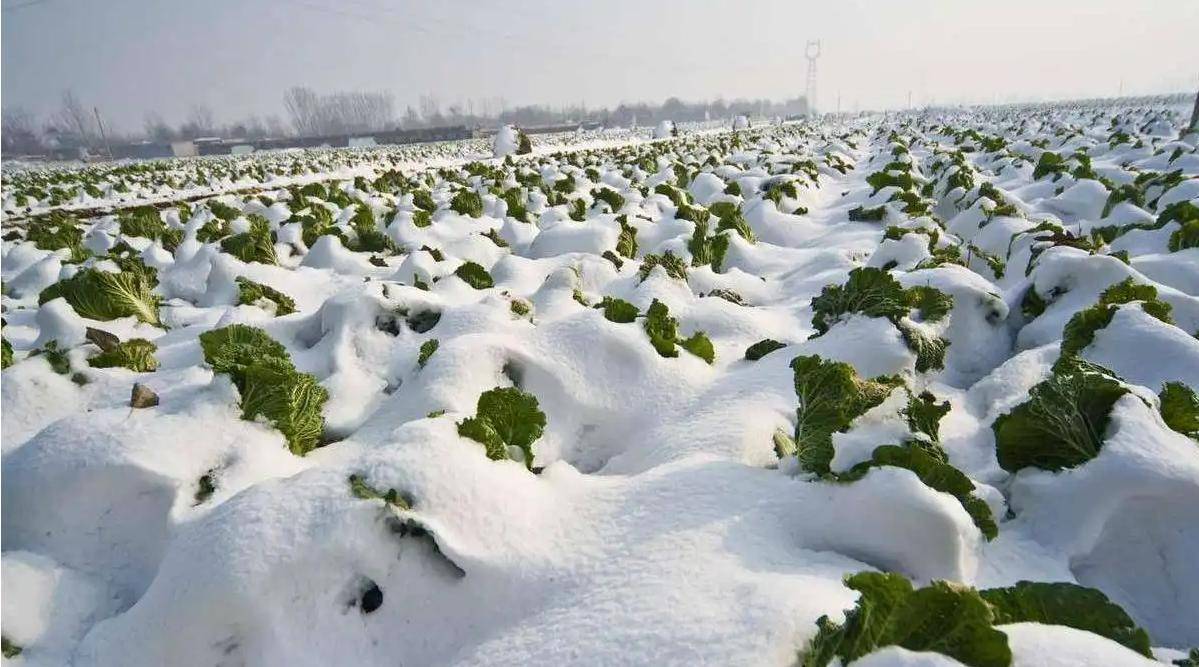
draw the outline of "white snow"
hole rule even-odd
[[[1177,116],[1146,106],[970,110],[759,127],[741,116],[717,131],[664,122],[649,130],[540,136],[533,155],[515,156],[516,129],[505,125],[494,138],[416,148],[239,155],[226,165],[308,165],[263,184],[241,175],[201,182],[205,161],[176,160],[150,178],[180,183],[169,195],[139,180],[130,201],[166,201],[210,194],[271,222],[280,264],[246,263],[195,237],[212,215],[199,201],[189,221],[172,209],[163,218],[186,235],[180,244],[123,237],[113,215],[82,216],[81,240],[95,254],[126,241],[157,275],[163,325],[85,319],[62,297],[38,305],[40,291],[79,268],[64,250],[45,250],[24,239],[3,241],[4,337],[15,357],[2,378],[4,636],[24,649],[13,665],[458,664],[792,665],[825,614],[836,621],[858,600],[841,579],[863,569],[899,572],[919,586],[939,578],[985,589],[1025,580],[1074,582],[1101,590],[1147,630],[1161,655],[1199,644],[1199,443],[1165,424],[1156,396],[1165,381],[1199,387],[1199,250],[1167,247],[1179,224],[1128,230],[1111,244],[1047,243],[1027,231],[1051,219],[1073,235],[1114,223],[1152,225],[1166,202],[1199,202],[1199,164],[1179,159],[1185,180],[1151,203],[1104,211],[1106,184],[1070,173],[1033,180],[1041,138],[1064,157],[1088,148],[1095,172],[1117,184],[1163,168],[1177,133],[1157,132]],[[804,354],[847,363],[862,377],[898,376],[904,385],[832,436],[834,473],[871,459],[874,448],[912,438],[908,397],[926,390],[952,407],[940,424],[940,447],[993,511],[999,536],[988,542],[959,501],[899,467],[875,467],[855,482],[831,482],[776,454],[773,435],[795,433],[798,403],[791,360]],[[1115,372],[1132,389],[1115,404],[1097,457],[1063,471],[1000,469],[992,425],[1052,372],[1066,323],[1125,278],[1153,287],[1172,308],[1172,324],[1123,304],[1080,355]],[[322,446],[301,458],[269,422],[242,420],[238,388],[205,362],[198,335],[235,322],[261,327],[328,392]],[[952,308],[938,321],[847,313],[816,337],[813,299],[860,267],[885,268],[903,288],[930,286],[953,298]],[[485,390],[513,386],[535,397],[547,423],[530,462],[488,459],[483,446],[457,432]],[[1016,665],[1140,665],[1153,661],[1098,635],[1060,626],[1003,625]],[[655,300],[667,305],[682,339],[703,331],[716,349],[712,364],[684,349],[665,358],[649,343],[644,319],[616,324],[595,307],[605,296],[629,301],[643,314]],[[90,367],[86,327],[155,341],[158,371]],[[308,248],[291,185],[338,181],[327,206],[347,241],[323,233]],[[875,190],[865,179],[898,159],[934,185],[927,212],[907,213],[896,186]],[[945,124],[1008,138],[1005,150],[961,152],[975,185],[946,189],[958,143]],[[916,326],[949,342],[942,367],[922,372],[900,326]],[[297,313],[274,318],[274,306],[240,303],[238,277],[264,283],[294,298]],[[348,221],[366,201],[397,251],[365,252]],[[951,657],[891,646],[854,665],[953,665]],[[720,201],[736,205],[755,239],[689,218]],[[413,500],[409,511],[351,494],[350,475]],[[447,205],[461,186],[483,194],[482,217],[455,213]],[[1113,113],[1145,142],[1145,150],[1107,144]],[[363,187],[393,168],[421,181],[401,192]],[[687,266],[682,280],[660,267],[639,276],[647,257],[670,251]],[[495,286],[477,289],[455,274],[468,260],[484,267]],[[526,199],[530,222],[513,218],[497,193],[514,188]],[[600,183],[624,197],[621,217],[593,205]],[[716,233],[728,235],[722,265],[695,262]],[[159,406],[133,410],[128,399],[135,381],[158,393]],[[55,373],[44,350],[49,342],[69,351],[70,373]],[[887,205],[883,222],[848,221],[851,208]],[[768,337],[785,345],[756,361],[745,360],[745,348]],[[437,205],[429,227],[416,226],[418,188]],[[497,183],[461,168],[475,159],[505,174]],[[774,203],[761,188],[785,179],[798,190]],[[892,240],[882,239],[889,225],[936,231]],[[361,598],[374,585],[383,593],[381,607],[365,614]],[[684,207],[654,189],[662,183],[691,198]],[[636,231],[636,252],[623,248],[622,223]],[[977,202],[985,182],[1006,201]],[[5,210],[14,211],[18,197],[5,181]],[[568,174],[577,185],[571,193],[551,188]],[[1086,125],[1086,131],[1061,139],[1054,129]],[[422,365],[417,356],[431,339],[439,347]],[[1030,288],[1045,305],[1043,313],[1028,309]]]
[[[503,125],[497,131],[494,137],[492,153],[493,157],[500,158],[510,155],[515,154],[519,145],[518,134],[516,128],[511,125]]]

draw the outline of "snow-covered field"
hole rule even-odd
[[[374,150],[331,150],[5,173],[3,197],[3,625],[5,665],[945,665],[1135,665],[1184,660],[1199,632],[1199,136],[1178,137],[1183,115],[1166,104],[981,109],[715,131],[536,136],[525,154],[516,132],[501,131],[495,147],[479,141]]]

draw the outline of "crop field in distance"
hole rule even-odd
[[[1193,99],[1174,96],[851,115],[783,122],[754,118],[530,135],[508,125],[492,137],[388,147],[308,149],[95,164],[5,163],[2,186],[3,636],[4,665],[906,665],[1199,665],[1199,241],[1199,132],[1185,132]]]

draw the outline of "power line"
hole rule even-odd
[[[423,24],[431,22],[464,36],[470,36],[470,31],[456,30],[444,19],[434,16],[422,16],[418,22],[414,20],[410,13],[404,12],[360,2],[343,2],[333,6],[310,0],[280,0],[286,3],[309,11],[348,18],[376,25],[383,23],[398,26],[432,35],[436,34]]]
[[[380,23],[380,17],[348,10],[340,7],[332,7],[313,2],[308,2],[304,0],[284,0],[289,4],[312,11],[355,19],[375,24]],[[408,27],[424,30],[421,26],[416,25],[409,25]]]
[[[334,6],[313,0],[277,0],[283,3],[314,12],[338,16],[377,25],[384,23],[417,31],[436,37],[453,36],[477,41],[481,29],[429,13],[423,14],[415,21],[411,13],[378,6],[371,2],[360,0],[345,0]],[[495,32],[488,28],[490,35],[497,39],[530,44],[539,43],[544,47],[556,50],[562,47],[561,41],[571,41],[563,38],[555,41],[540,33],[521,34],[510,28],[500,32]],[[574,49],[586,48],[586,44],[580,45],[576,43]],[[521,7],[511,9],[521,13]],[[522,22],[514,21],[516,25]]]
[[[48,2],[51,0],[26,0],[23,2],[3,6],[2,11],[6,12],[18,10]]]

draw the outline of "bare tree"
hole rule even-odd
[[[285,91],[284,104],[293,125],[299,134],[307,136],[372,132],[389,128],[395,124],[394,111],[394,100],[388,92],[339,92],[321,96],[307,87],[294,87]]]
[[[267,136],[272,137],[283,137],[289,134],[287,127],[280,117],[272,114],[266,117],[265,124]]]
[[[195,128],[199,134],[211,134],[216,128],[213,112],[208,106],[201,104],[196,104],[191,107],[188,117],[187,124]]]
[[[79,144],[91,147],[92,137],[90,117],[83,105],[69,88],[62,95],[61,106],[53,121],[58,127],[61,132],[76,133]]]
[[[252,116],[242,123],[244,131],[242,136],[249,139],[260,139],[266,137],[268,133],[265,125],[262,119],[257,116]]]
[[[406,109],[402,122],[402,127],[406,129],[413,129],[422,126],[422,120],[416,109],[409,105]]]
[[[213,114],[210,108],[202,104],[192,105],[186,120],[179,127],[176,133],[179,139],[194,139],[207,136],[212,136],[217,130]]]
[[[159,143],[172,141],[175,137],[175,133],[172,129],[163,119],[160,115],[154,112],[150,112],[145,115],[143,123],[144,132],[147,139]]]
[[[296,132],[302,136],[312,136],[318,134],[319,99],[316,93],[307,87],[296,86],[288,89],[284,94],[284,107]]]
[[[4,109],[0,119],[0,151],[7,154],[31,155],[45,153],[45,147],[36,128],[37,124],[32,114],[22,108]]]
[[[442,117],[438,100],[433,95],[421,95],[418,103],[421,117],[427,125],[435,125],[440,124]]]

